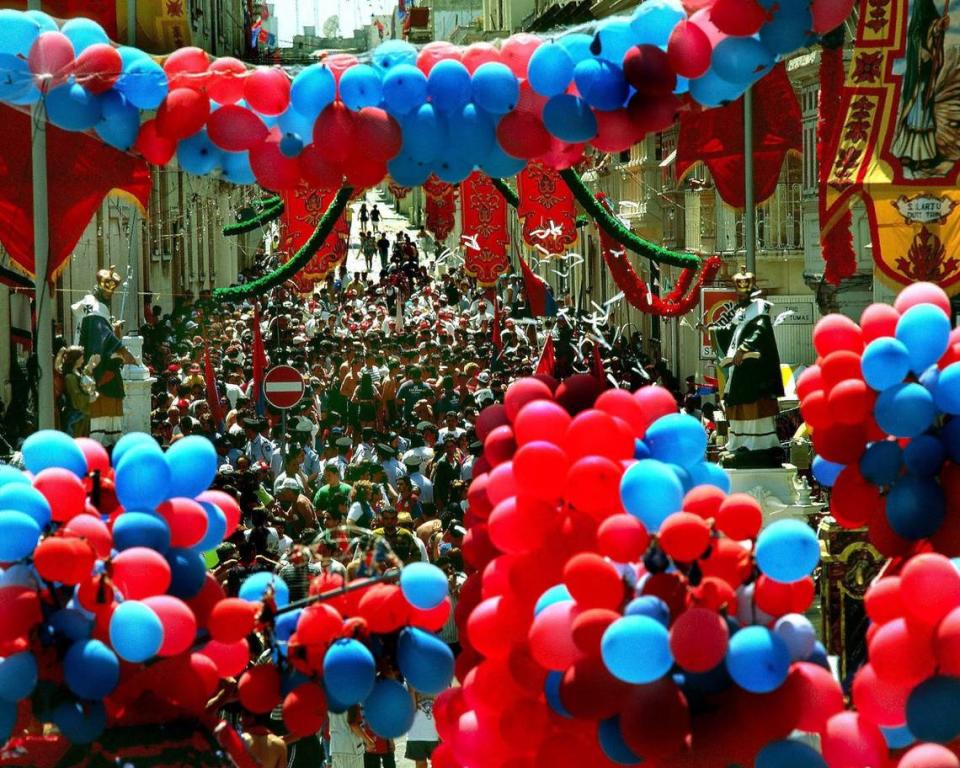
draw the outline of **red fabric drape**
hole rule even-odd
[[[509,269],[509,261],[506,248],[509,240],[507,232],[506,201],[487,175],[473,172],[461,185],[465,271],[483,284],[488,285],[495,283],[498,277]]]
[[[148,202],[151,186],[150,172],[144,160],[127,155],[83,134],[66,132],[47,124],[47,150],[49,229],[49,276],[51,280],[60,272],[103,199],[113,190],[129,193],[144,209]],[[34,275],[34,237],[31,132],[30,116],[5,106],[0,106],[0,207],[0,240],[14,261],[28,274]]]
[[[531,163],[517,177],[519,204],[517,210],[518,215],[523,221],[523,237],[527,245],[550,254],[563,254],[577,239],[575,202],[572,192],[562,181],[559,172],[537,163]]]
[[[252,344],[253,392],[251,396],[256,408],[257,413],[262,416],[266,411],[264,388],[265,375],[268,363],[262,338],[259,305],[255,305],[254,314],[252,320],[252,331],[253,339]]]
[[[743,100],[739,99],[723,107],[703,111],[682,113],[676,160],[677,173],[681,177],[698,161],[704,162],[714,179],[718,193],[725,202],[736,208],[743,208],[745,200],[745,184]],[[755,195],[758,204],[774,194],[784,159],[789,150],[802,151],[802,123],[800,107],[782,62],[753,87],[754,143],[754,173]]]
[[[525,294],[530,313],[533,317],[548,316],[555,316],[557,312],[556,304],[549,284],[532,270],[521,254],[518,258],[522,274]]]
[[[556,362],[555,357],[554,344],[552,336],[548,335],[546,340],[534,374],[539,375],[545,374],[553,376]]]
[[[336,195],[336,191],[325,191],[303,184],[295,189],[283,193],[285,209],[281,221],[281,239],[279,247],[287,261],[306,243]],[[327,240],[299,274],[294,279],[300,292],[311,292],[315,282],[324,280],[329,271],[339,265],[346,256],[349,233],[349,227],[346,216],[342,215],[335,225]]]
[[[455,224],[456,202],[456,187],[441,181],[432,175],[423,185],[423,189],[426,195],[426,227],[438,242],[444,242],[453,230]]]
[[[215,424],[220,425],[224,424],[224,415],[220,403],[220,397],[217,386],[216,376],[210,355],[209,345],[205,345],[204,350],[204,372],[206,391],[206,398]]]

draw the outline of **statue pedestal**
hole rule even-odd
[[[122,429],[123,433],[138,432],[150,433],[150,418],[152,407],[152,384],[157,380],[150,376],[149,370],[141,364],[136,365],[125,365],[122,370],[125,392]],[[139,361],[141,360],[143,339],[137,336],[124,336],[123,341],[124,347]]]
[[[789,464],[784,464],[777,468],[733,469],[726,470],[731,482],[731,493],[746,493],[757,499],[761,504],[764,514],[764,526],[781,519],[791,518],[806,521],[810,516],[820,514],[822,505],[811,500],[808,485],[798,478],[796,466]]]

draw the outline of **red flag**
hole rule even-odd
[[[510,264],[506,249],[509,242],[509,235],[507,229],[506,202],[489,177],[480,173],[474,173],[461,183],[462,211],[462,240],[464,244],[464,270],[482,285],[494,285],[500,275],[508,271]]]
[[[220,425],[224,424],[224,415],[220,403],[220,396],[217,388],[215,371],[210,357],[209,346],[205,344],[204,355],[204,361],[205,369],[204,373],[206,386],[206,398],[215,424]]]
[[[529,164],[517,177],[519,203],[516,214],[523,220],[523,239],[530,246],[545,253],[561,254],[577,240],[575,204],[573,194],[562,181],[558,171],[535,162]]]
[[[591,369],[591,373],[601,384],[605,389],[608,385],[606,374],[600,351],[600,345],[594,341],[593,347]]]
[[[532,317],[548,316],[556,316],[557,308],[551,289],[547,282],[536,274],[528,265],[522,255],[518,254],[518,259],[521,267],[525,296]]]
[[[501,353],[503,349],[501,334],[501,312],[498,298],[495,296],[493,300],[494,304],[494,313],[491,337],[492,345]]]
[[[253,377],[253,393],[250,398],[255,402],[257,413],[262,416],[266,410],[264,391],[264,380],[267,367],[267,360],[260,328],[260,319],[259,306],[257,305],[254,312],[253,321],[253,342],[252,355]]]
[[[555,363],[554,344],[552,336],[548,335],[534,373],[536,375],[544,374],[553,376],[555,367]]]

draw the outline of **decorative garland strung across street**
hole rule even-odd
[[[353,193],[353,188],[345,185],[339,191],[331,204],[320,220],[314,232],[300,250],[288,261],[273,271],[252,282],[214,290],[213,299],[220,301],[239,301],[256,295],[260,295],[277,287],[295,276],[310,260],[324,243],[347,206]]]
[[[249,208],[242,211],[252,211],[253,216],[241,219],[224,227],[222,232],[226,236],[237,236],[251,232],[280,217],[284,211],[284,204],[281,196],[271,196],[257,201]]]

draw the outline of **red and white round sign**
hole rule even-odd
[[[291,366],[281,365],[271,368],[266,374],[264,380],[264,396],[268,403],[278,409],[290,409],[299,403],[305,393],[305,385],[301,373]]]

